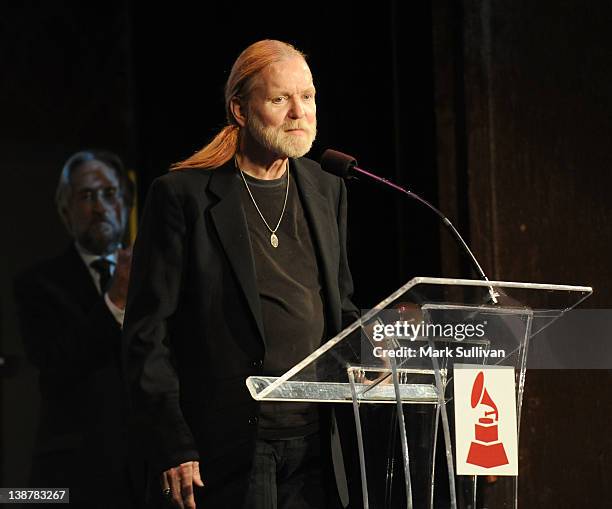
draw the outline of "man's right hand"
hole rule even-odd
[[[114,305],[121,309],[125,309],[126,303],[131,263],[132,247],[124,249],[119,249],[117,256],[117,262],[110,288],[108,290],[108,296]]]
[[[196,507],[194,496],[193,485],[200,487],[204,486],[200,476],[199,465],[199,461],[190,461],[170,469],[163,472],[161,479],[162,490],[172,501],[175,506],[182,509],[195,509]]]

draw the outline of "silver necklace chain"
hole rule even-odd
[[[277,248],[279,243],[276,233],[284,215],[288,199],[290,171],[289,173],[288,161],[286,167],[287,179],[286,192],[282,210],[275,228],[271,228],[259,208],[245,178],[244,173],[238,164],[235,156],[234,158],[235,166],[239,171],[246,188],[251,199],[259,215],[267,228],[271,232],[270,241],[271,245],[275,248]]]

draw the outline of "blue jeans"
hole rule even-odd
[[[320,509],[326,506],[326,494],[322,476],[319,432],[304,437],[282,440],[257,440],[253,464],[249,477],[249,485],[243,509]]]

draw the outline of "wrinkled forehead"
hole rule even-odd
[[[302,57],[298,56],[286,59],[268,65],[256,76],[251,85],[251,91],[267,91],[286,92],[303,91],[314,87],[313,79],[311,71],[307,63]]]
[[[117,171],[102,161],[94,160],[84,162],[75,168],[71,173],[70,181],[73,189],[109,187],[119,187],[120,182]]]

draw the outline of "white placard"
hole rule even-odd
[[[514,368],[504,366],[488,367],[469,365],[454,365],[454,377],[456,465],[458,475],[497,475],[518,476],[518,454],[515,379]]]

